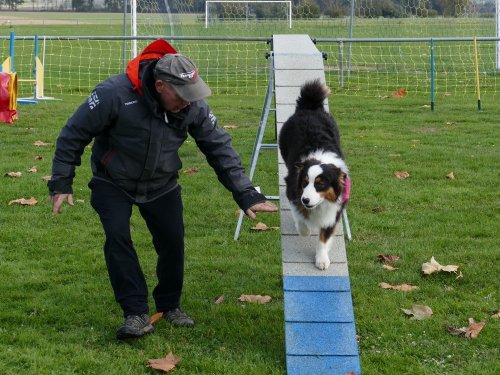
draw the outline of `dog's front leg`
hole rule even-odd
[[[330,266],[329,252],[333,241],[334,227],[330,227],[326,228],[321,228],[319,234],[319,240],[318,245],[316,250],[315,263],[316,267],[321,270],[325,270]]]

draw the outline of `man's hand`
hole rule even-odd
[[[268,201],[265,202],[257,203],[246,210],[246,214],[252,219],[256,219],[256,212],[276,212],[279,208],[274,204]]]
[[[52,212],[55,214],[60,214],[61,212],[61,207],[64,201],[68,201],[66,202],[71,206],[75,205],[74,204],[73,199],[73,195],[71,194],[59,194],[57,193],[51,196],[51,200],[53,208]]]

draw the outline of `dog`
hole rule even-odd
[[[318,80],[306,82],[301,88],[294,113],[283,125],[280,131],[278,142],[281,155],[286,165],[288,174],[285,178],[287,197],[291,205],[291,210],[297,232],[303,236],[308,236],[314,228],[319,230],[319,242],[317,246],[315,257],[315,266],[321,270],[326,270],[330,264],[328,252],[332,246],[335,229],[340,219],[342,211],[349,200],[350,188],[349,171],[341,148],[339,130],[333,117],[325,111],[323,104],[325,99],[331,94],[327,86]]]

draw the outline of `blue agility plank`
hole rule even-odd
[[[359,360],[357,356],[320,356],[322,357],[314,356],[287,356],[286,362],[287,360],[288,375],[344,375],[353,373],[357,375],[361,375],[361,370]]]
[[[283,279],[283,289],[286,291],[350,291],[350,286],[349,277],[345,276],[326,276],[322,277],[314,276],[285,276]]]
[[[351,292],[296,292],[284,291],[285,322],[351,322],[354,322]]]
[[[286,346],[286,355],[309,355],[324,356],[347,355],[358,355],[355,327],[353,323],[320,323],[298,322],[285,322]]]

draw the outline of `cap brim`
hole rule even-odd
[[[174,85],[170,82],[172,86],[181,99],[188,102],[194,102],[202,99],[206,97],[211,95],[211,90],[205,82],[199,77],[198,78],[197,82],[193,84],[179,85]]]

